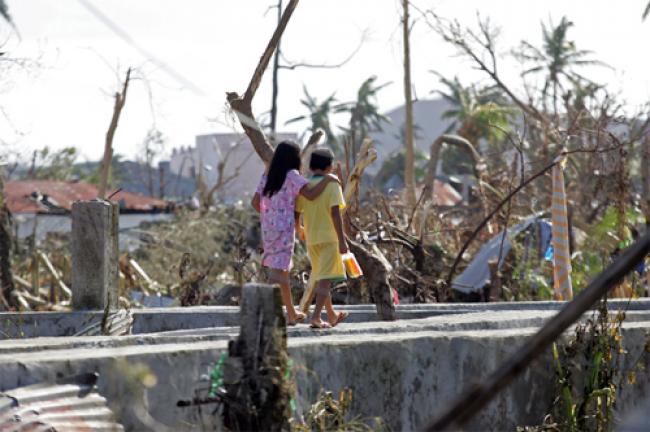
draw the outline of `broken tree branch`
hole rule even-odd
[[[304,148],[301,151],[301,171],[305,172],[309,164],[308,158],[311,154],[310,150],[314,147],[318,145],[319,142],[324,134],[324,132],[322,129],[318,129],[313,132]]]
[[[269,64],[270,60],[278,45],[285,29],[292,14],[297,6],[299,0],[290,0],[289,3],[283,13],[279,23],[266,48],[256,68],[243,98],[244,102],[250,105],[255,94],[259,86],[264,73]]]
[[[357,156],[357,162],[349,175],[345,185],[344,195],[346,203],[350,203],[360,184],[361,178],[366,168],[377,159],[377,153],[375,149],[371,148],[372,140],[366,137]]]
[[[106,135],[104,153],[101,168],[101,175],[98,194],[98,199],[103,199],[105,198],[113,151],[112,145],[115,133],[117,129],[120,116],[126,101],[127,92],[132,69],[128,68],[121,92],[116,92],[114,96],[115,100],[112,117]]]
[[[238,118],[246,134],[249,138],[255,150],[267,166],[273,157],[273,149],[267,140],[260,126],[256,120],[252,112],[252,100],[259,86],[264,73],[287,25],[290,18],[298,3],[298,0],[291,0],[283,12],[282,17],[263,54],[254,72],[248,87],[243,97],[241,97],[235,92],[231,92],[227,93],[227,100]]]
[[[474,230],[470,235],[458,254],[450,270],[446,280],[447,287],[451,287],[451,279],[452,279],[456,269],[468,247],[478,234],[506,203],[508,203],[513,196],[534,180],[540,177],[554,167],[558,163],[557,159],[521,183],[518,187],[514,189],[501,201],[497,205],[482,221]]]
[[[474,162],[475,171],[478,171],[482,159],[472,144],[466,139],[458,135],[444,134],[436,139],[432,144],[430,150],[430,156],[425,179],[423,203],[435,202],[434,190],[435,179],[437,175],[437,168],[440,152],[443,144],[454,145],[468,151]]]

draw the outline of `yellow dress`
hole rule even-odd
[[[317,281],[325,279],[330,280],[342,280],[346,278],[345,270],[339,248],[338,239],[331,215],[331,207],[338,206],[341,210],[346,206],[342,190],[338,183],[333,182],[328,184],[322,194],[311,202],[300,195],[296,203],[296,211],[302,214],[305,230],[305,237],[308,254],[312,268],[312,278]],[[314,176],[310,181],[310,186],[315,184],[322,178]]]

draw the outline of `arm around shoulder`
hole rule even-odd
[[[260,197],[259,193],[255,193],[255,194],[252,199],[251,202],[252,207],[259,213],[260,211]]]
[[[309,200],[313,200],[317,198],[322,194],[329,183],[339,180],[335,176],[325,175],[322,180],[315,185],[313,187],[307,184],[303,186],[300,190],[300,195]]]

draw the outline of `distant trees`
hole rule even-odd
[[[287,121],[285,124],[289,124],[300,121],[309,120],[310,124],[309,131],[313,133],[320,129],[325,133],[326,143],[332,150],[340,152],[340,146],[338,138],[333,129],[330,116],[344,112],[348,109],[346,103],[338,103],[334,93],[321,102],[316,98],[308,93],[307,88],[303,86],[304,98],[299,102],[308,110],[309,114],[298,116]]]
[[[572,84],[587,79],[576,71],[581,67],[605,64],[594,59],[586,58],[593,53],[587,50],[579,50],[574,42],[568,38],[568,31],[574,24],[566,17],[562,17],[560,23],[555,27],[551,21],[548,27],[542,22],[542,44],[539,48],[526,41],[522,41],[520,48],[515,54],[518,58],[526,63],[532,63],[532,66],[522,72],[523,77],[530,74],[544,74],[544,82],[541,92],[541,100],[545,111],[549,112],[546,105],[550,95],[554,114],[558,114],[558,97],[567,90],[567,83]]]
[[[347,110],[350,115],[349,126],[346,128],[342,128],[347,134],[350,144],[350,152],[353,162],[355,162],[356,155],[359,150],[364,139],[368,137],[369,132],[378,131],[382,130],[382,123],[389,122],[388,118],[380,113],[380,109],[378,105],[377,98],[378,92],[390,83],[386,83],[379,85],[375,84],[377,77],[371,76],[362,83],[357,92],[356,100],[347,104]]]
[[[46,146],[41,149],[33,151],[30,167],[25,176],[27,179],[44,180],[53,180],[68,181],[76,174],[74,165],[78,155],[76,147],[68,147],[58,150],[53,150]]]
[[[450,79],[440,77],[441,83],[445,86],[445,90],[435,91],[452,106],[442,114],[442,118],[452,121],[451,127],[456,133],[476,145],[481,138],[490,141],[501,138],[503,134],[502,129],[507,130],[514,113],[512,108],[499,89],[493,86],[481,86],[474,84],[466,86],[461,83],[457,77]]]
[[[362,82],[358,90],[354,101],[339,103],[333,94],[321,102],[309,94],[308,90],[304,88],[305,98],[300,102],[308,110],[308,114],[298,116],[289,120],[286,124],[309,119],[311,133],[322,128],[327,138],[327,143],[335,153],[348,155],[353,163],[364,139],[372,132],[381,130],[383,123],[390,120],[380,112],[377,100],[377,93],[390,83],[386,83],[379,85],[375,84],[377,77],[372,76]],[[349,114],[348,126],[338,128],[344,133],[338,136],[332,127],[331,116],[345,113]]]
[[[146,172],[144,173],[148,194],[152,197],[156,196],[154,180],[155,176],[155,169],[153,165],[154,161],[163,153],[165,145],[165,140],[164,135],[154,125],[147,133],[141,145],[138,160],[144,165]],[[161,189],[158,194],[162,197],[163,192]]]

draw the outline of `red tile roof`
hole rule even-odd
[[[27,181],[7,181],[4,190],[7,204],[11,213],[51,213],[50,208],[34,196],[47,196],[47,202],[51,203],[57,208],[70,211],[74,201],[96,199],[98,192],[97,187],[91,184],[79,182],[51,181],[46,180],[31,180]],[[148,212],[161,211],[167,208],[167,203],[159,199],[139,195],[123,191],[119,191],[110,198],[112,202],[121,203],[121,210],[132,212]],[[107,196],[111,195],[113,191],[108,191]]]

